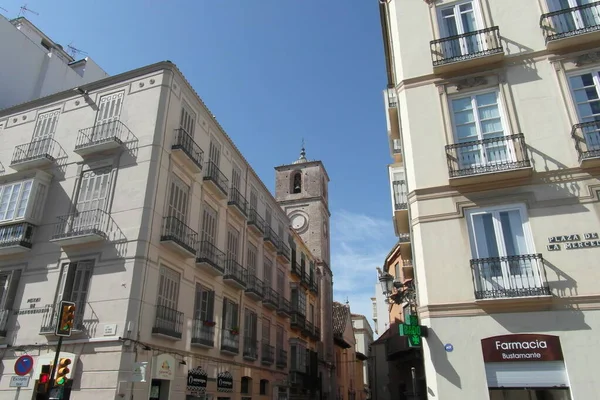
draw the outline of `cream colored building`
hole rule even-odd
[[[64,299],[76,302],[76,332],[64,341],[63,352],[73,358],[71,399],[107,399],[118,398],[176,400],[202,394],[210,398],[286,399],[289,391],[290,287],[291,262],[289,218],[175,65],[169,62],[161,62],[0,111],[0,161],[5,168],[0,180],[0,318],[2,366],[0,398],[30,399],[42,364],[51,362],[57,338],[53,335],[57,302]],[[33,356],[35,367],[28,385],[19,389],[10,386],[16,358],[24,354]],[[187,384],[190,375],[199,379],[193,388]]]
[[[383,0],[379,2],[389,87],[384,91],[389,141],[394,160],[390,168],[395,229],[400,241],[409,243],[402,251],[402,259],[412,259],[418,288],[418,312],[421,324],[428,326],[428,336],[423,342],[427,390],[419,397],[434,399],[597,399],[600,387],[594,368],[600,352],[596,338],[600,323],[600,293],[596,261],[600,255],[598,189],[600,142],[600,2],[567,0],[433,0],[417,1]]]

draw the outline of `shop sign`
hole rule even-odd
[[[153,378],[155,379],[170,380],[174,380],[175,368],[175,361],[174,357],[168,354],[160,354],[154,358],[153,365]]]
[[[229,371],[225,371],[220,373],[217,375],[217,391],[224,392],[233,392],[233,377]]]
[[[193,368],[188,371],[187,384],[187,388],[188,392],[195,393],[204,393],[206,390],[208,377],[206,372],[200,367]]]
[[[513,335],[505,335],[486,338],[481,340],[484,362],[504,362],[527,361],[559,361],[563,360],[563,355],[559,336],[539,334],[515,334]]]
[[[133,364],[131,379],[131,382],[146,382],[146,370],[148,363],[149,362],[137,362]]]
[[[595,247],[600,247],[600,238],[597,232],[593,232],[589,233],[584,233],[583,235],[577,234],[572,234],[549,237],[547,248],[550,251],[561,251],[561,243],[566,250],[579,249]]]
[[[399,324],[399,336],[407,336],[409,347],[420,347],[422,342],[422,337],[427,337],[427,327],[418,324],[418,317],[415,315],[409,315],[406,320],[404,324]]]

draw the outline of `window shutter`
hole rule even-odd
[[[8,310],[12,310],[18,287],[22,271],[20,270],[13,270],[9,278],[7,287],[7,291],[2,308]]]
[[[246,308],[244,315],[244,336],[248,338],[249,336],[250,338],[250,311],[247,309]]]
[[[63,276],[62,282],[61,289],[57,298],[57,302],[63,300],[70,301],[72,296],[73,288],[77,267],[77,263],[67,263],[63,265],[62,278]]]
[[[208,299],[207,300],[207,310],[206,314],[207,316],[207,320],[212,321],[214,320],[214,304],[215,292],[213,291],[208,291],[207,294]]]
[[[232,305],[232,327],[234,327],[238,326],[239,322],[239,305],[234,303]]]
[[[228,323],[228,301],[227,299],[223,299],[223,303],[222,320],[222,327],[225,329],[231,328],[230,327]]]

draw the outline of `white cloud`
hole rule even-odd
[[[334,286],[334,299],[343,303],[348,299],[353,313],[363,314],[371,321],[371,303],[370,298],[374,296],[375,286],[377,282],[377,274],[375,268],[381,266],[395,241],[391,219],[389,221],[372,217],[368,215],[341,210],[333,213],[332,218],[331,250]]]

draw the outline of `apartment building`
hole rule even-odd
[[[337,381],[337,385],[336,400],[354,400],[362,398],[364,386],[362,373],[362,369],[358,363],[362,361],[357,357],[355,348],[356,342],[352,325],[350,306],[347,304],[343,304],[334,301],[333,306],[333,326],[335,350],[335,369]]]
[[[351,314],[352,324],[356,343],[355,348],[356,356],[362,370],[363,384],[364,388],[361,394],[363,399],[370,398],[370,381],[369,364],[370,352],[369,348],[373,340],[373,331],[366,317],[360,314]]]
[[[30,399],[42,365],[54,360],[57,303],[62,299],[76,302],[75,334],[64,341],[60,357],[72,357],[70,399],[127,398],[173,400],[197,397],[227,399],[288,399],[290,366],[295,364],[290,316],[298,286],[291,264],[296,265],[290,243],[301,249],[303,241],[291,230],[288,217],[176,66],[168,60],[101,80],[0,111],[0,161],[6,168],[0,179],[0,279],[2,283],[0,328],[3,372],[0,382],[0,397]],[[10,385],[15,361],[22,354],[32,355],[35,367],[29,385],[18,389]],[[310,255],[304,265],[312,285],[314,274]],[[318,312],[306,303],[309,321],[317,321]],[[313,343],[319,340],[312,326]]]
[[[427,389],[419,398],[453,399],[596,398],[600,388],[591,367],[597,351],[594,331],[600,327],[600,301],[594,265],[598,255],[598,106],[600,59],[600,1],[443,0],[406,1],[380,0],[380,7],[388,85],[384,93],[390,148],[394,157],[390,172],[395,230],[400,240],[409,242],[401,257],[413,260],[418,291],[418,317],[428,327],[423,346]]]
[[[74,58],[78,53],[69,54],[69,48],[65,49],[59,44],[53,41],[25,17],[21,17],[9,20],[0,15],[0,54],[17,56],[4,56],[0,62],[0,109],[29,101],[107,77],[107,73],[94,62],[90,57]]]

